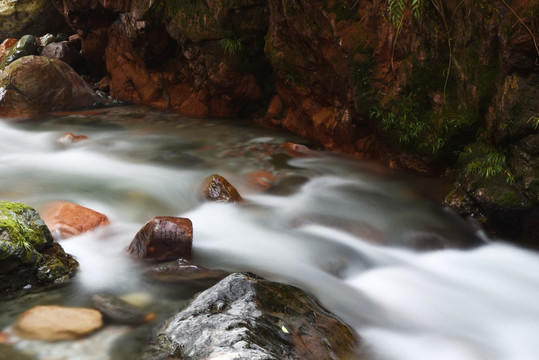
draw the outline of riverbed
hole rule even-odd
[[[251,271],[269,279],[293,284],[315,295],[322,304],[354,328],[376,360],[536,360],[539,355],[539,254],[507,243],[500,239],[488,239],[476,225],[441,206],[439,195],[444,185],[439,179],[410,175],[340,154],[320,150],[306,139],[275,129],[263,128],[241,119],[193,119],[134,105],[79,113],[56,114],[17,122],[0,120],[0,200],[23,202],[41,210],[54,201],[70,201],[107,215],[111,225],[61,242],[62,247],[80,262],[80,271],[69,287],[25,297],[18,301],[1,303],[0,325],[8,332],[17,315],[36,304],[88,305],[89,296],[98,292],[138,298],[148,309],[162,316],[186,303],[200,289],[201,284],[161,287],[143,280],[141,267],[124,253],[137,231],[152,217],[166,215],[188,217],[193,223],[193,262],[207,268],[228,271]],[[12,338],[16,348],[40,359],[130,359],[144,346],[151,324],[136,330],[120,326],[110,326],[85,341],[52,344]],[[207,203],[198,196],[201,180],[215,172],[225,177],[238,189],[245,201],[237,204]],[[66,132],[86,135],[89,139],[74,143],[60,143],[57,139]],[[288,143],[301,144],[291,152]]]

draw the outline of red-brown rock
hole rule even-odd
[[[57,42],[46,45],[43,49],[40,55],[46,57],[50,59],[55,59],[60,60],[66,63],[75,69],[79,68],[82,62],[82,56],[73,44],[67,41]]]
[[[202,192],[202,196],[206,199],[211,201],[228,203],[231,202],[237,202],[242,200],[241,196],[235,187],[228,182],[225,178],[217,174],[214,174],[205,179],[203,183]]]
[[[18,40],[13,38],[6,38],[0,45],[0,63],[2,62],[3,58],[4,55],[9,48],[16,44]]]
[[[127,250],[133,256],[140,259],[152,261],[161,261],[181,258],[190,259],[191,255],[193,230],[191,221],[186,218],[167,216],[159,216],[153,218],[144,225],[135,236]]]
[[[59,232],[60,236],[65,239],[94,229],[100,226],[108,225],[109,221],[108,218],[104,215],[100,213],[73,203],[65,202],[57,202],[48,206],[41,214],[42,218],[52,233]]]
[[[88,136],[84,135],[76,135],[70,132],[69,132],[60,136],[57,140],[60,144],[65,145],[85,140],[89,139],[88,138]]]
[[[40,56],[25,56],[15,61],[5,68],[0,76],[0,116],[10,117],[31,116],[46,112],[78,109],[91,107],[98,103],[102,105],[103,101],[70,66],[61,61]]]

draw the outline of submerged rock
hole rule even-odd
[[[65,253],[59,244],[55,243],[49,230],[37,212],[32,208],[24,204],[0,201],[0,297],[17,295],[17,291],[65,283],[76,271],[78,264],[70,255]]]
[[[253,274],[236,273],[227,277],[213,287],[198,295],[186,309],[167,320],[158,332],[152,347],[145,353],[144,359],[231,359],[242,360],[265,359],[329,360],[346,358],[354,352],[357,341],[351,329],[318,304],[316,299],[297,288],[289,285],[268,281]]]
[[[173,259],[182,258],[188,259],[191,257],[192,239],[193,233],[192,224],[190,220],[186,218],[167,216],[155,217],[147,222],[135,236],[127,250],[130,254],[140,259],[155,261],[169,260]]]
[[[13,62],[0,73],[0,116],[11,117],[30,116],[45,112],[69,110],[99,106],[104,104],[104,100],[98,96],[72,68],[61,60],[51,59],[40,56],[25,56]]]
[[[57,142],[63,145],[67,145],[73,143],[79,142],[88,139],[88,136],[84,135],[76,135],[70,132],[69,132],[62,134],[57,140]]]
[[[206,199],[211,201],[228,203],[231,202],[237,202],[242,200],[241,196],[235,187],[228,182],[225,178],[217,174],[213,174],[204,180],[202,190],[202,196]]]
[[[98,310],[83,308],[74,308],[55,306],[37,306],[28,310],[22,314],[14,326],[14,332],[19,336],[28,339],[51,341],[70,340],[76,339],[89,334],[102,327],[103,323],[101,314]]]
[[[113,296],[102,294],[97,294],[92,296],[91,300],[94,307],[104,315],[106,319],[115,322],[127,324],[139,324],[144,322],[153,318],[152,314],[146,314],[139,308],[122,299]]]
[[[65,202],[55,202],[47,207],[42,214],[42,218],[52,233],[58,232],[61,238],[67,238],[79,235],[85,232],[93,230],[101,226],[109,224],[109,220],[105,215],[85,207],[73,203]]]

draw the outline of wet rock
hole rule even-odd
[[[0,65],[3,61],[3,58],[6,53],[10,48],[16,44],[18,40],[16,39],[10,38],[6,38],[0,45]],[[1,72],[1,68],[0,70]]]
[[[152,314],[146,314],[139,308],[119,298],[113,296],[102,294],[97,294],[92,296],[91,301],[94,307],[102,313],[107,320],[114,322],[126,324],[139,324],[144,322],[153,318]]]
[[[25,56],[32,55],[37,55],[39,47],[38,41],[36,37],[32,35],[26,35],[17,41],[17,43],[6,52],[0,65],[0,70],[2,70],[7,66],[16,60]]]
[[[8,37],[19,37],[25,34],[43,34],[49,31],[59,31],[68,29],[67,25],[63,19],[61,14],[53,7],[50,1],[46,0],[13,0],[9,1],[2,1],[0,4],[0,39],[4,39]]]
[[[60,60],[68,64],[74,69],[79,69],[82,63],[83,59],[78,49],[71,43],[67,41],[60,42],[51,43],[45,46],[42,51],[40,55],[46,57],[50,59],[55,59]]]
[[[48,45],[56,41],[54,34],[48,33],[39,38],[39,41],[42,47],[46,47]]]
[[[74,308],[55,306],[37,306],[28,310],[22,314],[14,326],[14,332],[22,338],[39,340],[52,341],[71,340],[79,338],[89,334],[102,327],[103,323],[101,314],[98,310],[83,308]]]
[[[0,297],[12,297],[22,294],[21,291],[34,290],[67,282],[69,278],[73,276],[78,266],[77,262],[69,255],[64,252],[60,245],[53,243],[53,238],[47,227],[36,211],[27,205],[2,201],[0,205]]]
[[[88,138],[88,136],[84,135],[76,135],[70,132],[63,134],[56,140],[61,144],[63,145],[67,145],[73,143],[89,139]]]
[[[188,259],[191,257],[192,239],[193,233],[192,224],[190,220],[186,218],[167,216],[159,216],[152,219],[143,226],[135,236],[127,250],[133,256],[140,259],[152,261],[161,261],[182,258]]]
[[[103,99],[98,96],[70,66],[61,61],[40,56],[25,56],[13,62],[0,73],[0,116],[9,117],[31,116],[45,112],[80,109],[94,107],[105,103]]]
[[[252,172],[248,174],[248,179],[250,184],[255,188],[262,190],[266,190],[271,188],[275,185],[276,178],[274,174],[268,171],[262,170]]]
[[[34,356],[29,355],[22,351],[15,349],[11,346],[7,344],[3,344],[0,340],[0,360],[35,360]]]
[[[225,178],[217,174],[213,174],[204,180],[202,188],[202,194],[203,198],[211,201],[228,203],[231,202],[237,202],[242,200],[241,196],[235,187],[228,182]]]
[[[265,280],[253,274],[236,273],[227,277],[213,287],[198,295],[186,309],[167,320],[158,332],[152,347],[145,353],[144,359],[211,359],[215,358],[244,360],[259,359],[287,359],[316,360],[343,359],[352,354],[357,343],[351,329],[318,304],[316,299],[295,287]]]
[[[228,275],[230,273],[220,270],[210,269],[194,264],[187,260],[183,259],[177,259],[179,260],[159,264],[152,267],[144,273],[151,282],[156,282],[180,285],[193,285],[207,288],[213,285]]]
[[[42,214],[43,219],[52,233],[54,234],[58,233],[61,238],[65,239],[70,237],[79,235],[85,232],[94,230],[98,227],[107,225],[109,222],[108,218],[103,214],[76,204],[67,202],[55,202],[46,207]]]

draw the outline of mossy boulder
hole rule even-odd
[[[74,274],[78,264],[71,256],[65,253],[59,244],[55,243],[49,230],[35,209],[25,204],[0,201],[0,297],[13,295],[17,290],[39,288],[43,286],[64,283]]]

